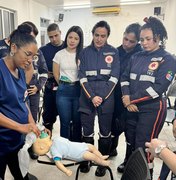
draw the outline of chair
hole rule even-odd
[[[175,104],[176,100],[173,101],[175,101],[173,106],[173,103],[171,103],[171,99],[176,98],[176,81],[174,81],[169,87],[167,93],[166,92],[167,102],[168,102],[167,105],[167,114],[166,119],[165,121],[168,125],[172,123],[172,122],[175,117],[176,113],[175,108]]]
[[[106,168],[109,172],[110,178],[110,180],[114,180],[113,174],[111,168],[107,166]],[[81,165],[82,164],[80,164],[77,169],[76,174],[75,180],[78,180],[79,173]],[[93,162],[90,161],[90,167],[93,166],[98,166],[98,165],[93,163]]]
[[[55,165],[55,163],[51,157],[50,154],[47,154],[43,156],[39,156],[38,160],[36,161],[39,163],[45,164],[48,165]],[[65,167],[69,167],[71,166],[78,165],[76,173],[75,180],[78,180],[80,168],[81,162],[77,162],[69,160],[64,159],[62,162],[63,162]],[[110,176],[110,180],[114,180],[113,174],[111,169],[110,167],[106,167],[109,172]],[[92,163],[94,162],[90,162],[90,166],[97,166],[99,165]]]
[[[130,157],[125,167],[124,173],[123,174],[121,178],[121,180],[151,180],[151,178],[149,168],[146,159],[145,155],[142,148],[137,148]]]

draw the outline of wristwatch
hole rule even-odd
[[[167,145],[166,144],[163,144],[159,145],[159,146],[155,148],[155,153],[159,158],[159,156],[161,152],[164,148],[167,148]]]

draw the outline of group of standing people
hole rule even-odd
[[[105,21],[100,21],[93,26],[92,33],[93,38],[90,45],[83,49],[83,30],[78,26],[73,26],[68,30],[64,41],[61,40],[61,32],[57,24],[53,23],[48,26],[47,31],[50,42],[38,50],[36,43],[34,29],[29,23],[25,23],[19,26],[9,37],[9,46],[7,55],[0,60],[0,75],[2,79],[0,86],[0,146],[4,148],[0,148],[0,178],[4,179],[5,170],[7,164],[15,179],[31,179],[29,172],[26,177],[22,177],[19,166],[17,153],[24,143],[24,134],[28,133],[32,131],[38,136],[40,132],[36,126],[35,121],[37,121],[36,113],[32,115],[28,106],[32,106],[32,95],[38,95],[34,97],[39,103],[39,92],[44,85],[43,108],[43,123],[51,132],[58,114],[60,118],[60,135],[72,141],[94,144],[94,124],[95,116],[98,116],[99,133],[98,148],[103,155],[108,155],[113,156],[118,154],[116,150],[118,143],[118,139],[121,133],[124,131],[127,143],[126,150],[126,156],[124,161],[118,168],[118,172],[123,172],[125,166],[130,156],[135,149],[139,147],[145,148],[145,142],[150,142],[152,138],[157,138],[163,126],[166,115],[166,98],[163,96],[174,77],[176,70],[176,62],[172,55],[164,50],[165,41],[167,38],[167,32],[161,21],[153,17],[145,18],[145,23],[142,27],[137,23],[132,24],[127,27],[123,35],[123,41],[121,47],[115,48],[108,44],[108,38],[110,34],[110,25]],[[26,80],[25,75],[29,71],[23,72],[33,63],[32,81]],[[95,175],[100,177],[105,175],[106,171],[106,167],[102,166],[98,166],[96,170]],[[87,173],[90,168],[89,162],[84,162],[81,166],[81,172]],[[146,153],[146,155],[152,175],[153,169],[150,153]],[[39,59],[45,59],[42,65],[38,64]],[[27,91],[29,95],[29,101],[26,99]],[[26,75],[29,80],[31,75]]]

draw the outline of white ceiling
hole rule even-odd
[[[91,7],[103,6],[107,6],[120,5],[120,1],[123,1],[121,0],[32,0],[35,1],[41,4],[48,6],[50,8],[55,9],[53,10],[58,10],[63,9],[64,6],[77,5],[81,5],[79,6],[83,5],[90,4]],[[150,0],[152,4],[153,3],[158,3],[168,1],[166,0]],[[135,1],[141,1],[139,0],[133,0]],[[132,0],[128,0],[131,1],[132,1]]]

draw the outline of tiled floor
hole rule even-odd
[[[70,177],[68,177],[55,167],[55,166],[40,164],[35,160],[31,160],[30,165],[30,173],[34,174],[40,180],[74,180],[77,167],[78,166],[73,166],[69,168],[73,171],[73,175]],[[114,178],[114,180],[119,180],[121,176],[121,174],[117,173],[117,166],[122,162],[124,158],[125,148],[125,141],[123,133],[120,137],[120,139],[118,149],[118,156],[114,158],[111,159],[111,164],[110,166],[112,170]],[[168,141],[171,149],[176,149],[176,143],[174,137],[173,139],[172,130],[172,125],[167,126],[167,123],[165,123],[164,127],[160,135],[160,139]],[[84,174],[80,172],[79,179],[82,180],[109,180],[110,178],[108,173],[103,177],[97,177],[94,175],[96,168],[97,167],[92,167],[89,173]],[[160,170],[160,168],[162,163],[160,159],[155,159],[154,165],[155,163],[154,174],[154,179],[152,180],[157,180]],[[55,134],[59,132],[59,122],[60,121],[56,122],[54,127],[53,134]],[[6,175],[6,179],[4,180],[11,180],[13,179],[10,174],[8,170],[7,169]],[[97,134],[98,128],[95,129],[96,139],[98,138]],[[97,122],[95,126],[96,128],[97,126]]]

